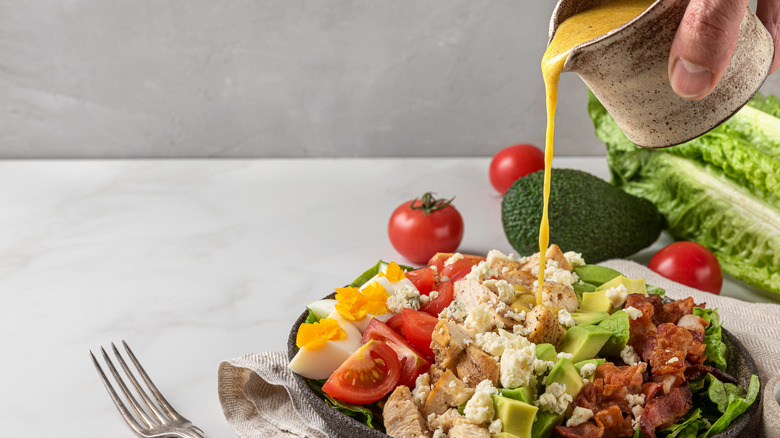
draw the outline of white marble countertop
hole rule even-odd
[[[170,402],[213,438],[234,436],[224,420],[215,385],[219,361],[246,353],[284,349],[290,325],[308,303],[350,280],[381,258],[402,261],[386,237],[386,222],[396,205],[430,190],[443,197],[453,196],[466,224],[461,252],[485,253],[493,248],[512,253],[499,221],[501,198],[488,183],[488,159],[394,159],[127,161],[0,161],[0,334],[2,341],[0,416],[4,436],[134,437],[117,412],[91,364],[87,350],[126,339]],[[553,166],[582,168],[606,179],[609,175],[603,158],[560,158]],[[769,300],[728,279],[723,294],[754,301]],[[648,250],[634,257],[646,261]]]

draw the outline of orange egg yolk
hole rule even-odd
[[[296,339],[296,343],[299,348],[305,347],[310,350],[322,349],[329,341],[336,341],[346,338],[346,332],[340,325],[338,321],[328,318],[324,318],[317,322],[300,324]]]
[[[381,284],[373,281],[361,290],[355,287],[336,288],[336,300],[338,301],[335,307],[338,312],[345,320],[352,321],[359,321],[369,314],[374,315],[386,314],[389,310],[386,303],[389,295]]]
[[[401,280],[405,278],[404,272],[396,262],[391,262],[384,273],[380,272],[378,276],[384,276],[391,282],[396,282]]]

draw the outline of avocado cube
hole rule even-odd
[[[611,301],[607,298],[605,289],[598,291],[583,293],[579,310],[582,312],[609,312],[611,309]]]
[[[628,342],[630,334],[629,331],[630,326],[629,321],[629,317],[625,311],[621,310],[615,312],[603,321],[599,322],[598,327],[609,330],[612,334],[599,352],[599,356],[612,357],[619,356],[621,352]]]
[[[612,332],[596,325],[587,325],[583,326],[575,326],[568,329],[563,338],[558,351],[573,354],[571,361],[575,363],[584,360],[594,358],[612,335]]]
[[[517,436],[513,434],[505,432],[498,432],[500,433],[490,435],[493,438],[517,438]]]
[[[581,281],[591,284],[595,286],[599,286],[621,275],[621,273],[613,269],[597,265],[587,264],[582,266],[575,266],[573,269]]]
[[[559,425],[563,422],[564,416],[563,414],[557,414],[544,410],[542,410],[537,413],[536,420],[533,425],[531,434],[532,438],[548,438],[553,435],[555,427]]]
[[[494,395],[493,400],[496,413],[496,418],[501,419],[503,427],[503,432],[513,435],[519,438],[532,438],[531,434],[534,422],[538,409],[537,407],[523,402],[499,395]]]
[[[586,325],[597,324],[609,317],[609,313],[605,312],[575,312],[571,314],[571,315],[577,325]]]
[[[570,360],[566,358],[563,358],[557,362],[550,371],[544,385],[548,386],[553,383],[558,383],[566,386],[566,393],[572,397],[572,400],[576,399],[584,384],[583,380],[579,372]]]
[[[581,282],[576,282],[572,284],[572,286],[578,298],[581,302],[582,294],[586,292],[592,292],[596,290],[596,286],[589,283]]]
[[[529,387],[517,387],[519,388],[508,389],[502,388],[498,390],[501,395],[508,398],[524,402],[530,404],[532,403],[534,397],[533,390]]]
[[[536,355],[539,360],[556,362],[558,360],[557,355],[556,349],[552,344],[546,343],[536,344]]]
[[[597,291],[605,290],[621,285],[621,284],[625,286],[628,294],[642,294],[647,295],[645,279],[630,279],[621,275],[597,287]]]

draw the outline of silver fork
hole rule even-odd
[[[207,438],[205,434],[188,420],[179,414],[165,399],[144,370],[126,343],[122,341],[125,351],[157,403],[148,396],[114,344],[111,344],[116,359],[122,367],[126,376],[143,402],[143,405],[137,400],[122,378],[103,347],[100,348],[105,362],[114,378],[136,415],[130,411],[115,390],[92,351],[90,349],[90,356],[110,396],[126,422],[139,437],[148,438],[168,437],[191,438]]]

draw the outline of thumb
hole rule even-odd
[[[669,74],[671,86],[677,95],[690,100],[700,100],[707,96],[715,87],[722,77],[729,63],[735,48],[741,22],[745,14],[749,0],[691,0],[672,43],[669,60]]]

